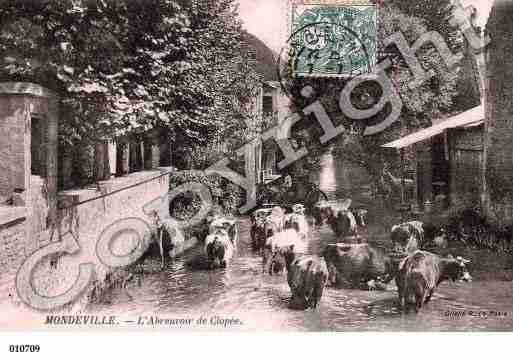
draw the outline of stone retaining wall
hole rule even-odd
[[[147,222],[150,227],[155,227],[151,219],[143,211],[143,206],[154,200],[167,194],[169,190],[169,168],[160,168],[156,170],[139,172],[102,182],[95,188],[59,192],[59,208],[65,208],[58,211],[59,226],[51,228],[36,234],[36,243],[42,245],[61,240],[74,239],[80,248],[74,255],[59,253],[49,256],[39,263],[34,273],[33,285],[39,294],[50,297],[64,293],[73,286],[78,275],[79,264],[93,263],[95,274],[81,296],[70,308],[74,311],[83,309],[87,302],[87,297],[95,287],[117,276],[117,268],[108,267],[100,261],[96,253],[96,247],[99,237],[106,228],[126,218],[137,218]],[[137,246],[138,241],[129,228],[120,227],[122,232],[113,243],[113,252],[117,255],[128,253]],[[12,225],[8,232],[2,231],[1,236],[9,242],[18,242],[13,237],[22,235],[23,221],[17,227]],[[22,255],[23,247],[11,249],[17,252],[22,261],[28,253]],[[19,301],[11,284],[9,293],[12,300]],[[14,285],[14,277],[10,274],[8,282]],[[0,283],[7,281],[2,275]],[[12,263],[8,266],[13,267]]]

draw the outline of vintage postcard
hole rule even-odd
[[[0,331],[65,331],[374,332],[452,332],[513,331],[513,82],[513,2],[497,0],[91,0],[0,1]],[[39,351],[35,345],[9,344],[10,353]]]

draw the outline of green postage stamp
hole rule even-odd
[[[377,57],[377,6],[370,4],[363,5],[325,4],[292,4],[292,34],[290,38],[290,50],[289,55],[293,77],[350,77],[369,72],[376,63]]]

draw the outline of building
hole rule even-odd
[[[511,61],[513,50],[509,45],[513,40],[513,25],[511,21],[513,14],[513,3],[509,1],[495,0],[491,10],[486,28],[486,32],[492,42],[487,46],[486,59],[486,89],[484,98],[486,110],[484,167],[483,179],[484,185],[483,206],[488,218],[501,225],[511,224],[513,220],[513,125],[512,117],[513,111],[513,61]]]
[[[408,199],[415,209],[423,209],[426,203],[433,203],[439,208],[444,208],[448,206],[459,208],[477,207],[481,205],[484,188],[482,177],[485,150],[484,146],[485,106],[481,102],[486,89],[483,84],[484,74],[479,67],[479,55],[474,52],[466,40],[462,38],[464,55],[460,64],[461,70],[457,86],[458,95],[455,99],[454,109],[461,112],[451,117],[443,119],[432,119],[432,125],[382,146],[403,151],[408,148],[414,152],[413,174],[414,183],[413,198]],[[480,31],[474,26],[477,37]]]
[[[253,56],[254,68],[261,79],[261,85],[251,105],[250,104],[255,122],[259,124],[255,130],[254,134],[255,138],[246,149],[245,159],[246,167],[246,174],[255,173],[255,184],[272,180],[278,178],[280,175],[278,164],[280,160],[280,151],[278,146],[274,139],[263,141],[261,135],[265,129],[260,126],[263,123],[270,127],[280,125],[290,114],[290,100],[282,90],[279,81],[277,73],[277,55],[259,39],[252,34],[246,33],[246,41]]]
[[[511,20],[513,13],[513,3],[500,0],[496,0],[490,13],[485,34],[492,40],[482,52],[477,54],[474,65],[479,71],[482,104],[456,116],[393,142],[384,145],[384,147],[401,149],[411,145],[417,145],[424,142],[424,150],[417,149],[417,168],[416,175],[417,195],[414,201],[421,205],[427,200],[434,200],[437,194],[446,195],[449,205],[460,207],[477,207],[482,210],[490,222],[503,226],[513,223],[513,123],[511,119],[513,111],[513,104],[511,100],[513,93],[513,62],[508,60],[513,54],[511,47],[505,45],[513,42],[513,24]]]
[[[46,243],[40,235],[56,220],[57,194],[57,156],[58,98],[54,92],[35,84],[10,82],[0,84],[0,153],[1,157],[0,186],[0,274],[0,279],[6,278],[8,273],[17,268],[28,255]],[[0,297],[6,293],[0,290]]]
[[[440,208],[448,205],[458,207],[470,207],[479,206],[483,189],[481,179],[484,151],[484,107],[481,105],[461,113],[448,119],[437,121],[431,126],[384,145],[382,147],[395,149],[402,151],[408,147],[413,147],[414,154],[414,186],[412,204],[417,207],[422,209],[427,201],[436,203]]]
[[[88,153],[95,161],[95,171],[105,171],[96,178],[103,178],[92,185],[76,186],[71,189],[58,188],[59,176],[62,183],[68,183],[69,160],[77,161],[76,157],[67,158],[58,154],[67,153],[66,148],[58,148],[59,99],[57,94],[37,84],[8,82],[0,84],[0,154],[2,158],[0,176],[0,302],[7,300],[18,302],[14,279],[21,265],[30,257],[38,254],[42,248],[51,243],[76,243],[78,257],[68,255],[65,250],[41,257],[31,286],[36,293],[49,297],[65,292],[73,286],[76,279],[69,273],[75,273],[78,258],[82,258],[84,263],[94,263],[96,283],[101,285],[113,269],[102,263],[96,254],[96,244],[104,230],[113,224],[128,218],[139,218],[151,224],[151,219],[145,211],[151,201],[162,198],[169,190],[169,168],[157,168],[160,148],[154,143],[131,142],[125,149],[124,158],[130,164],[130,148],[133,155],[132,165],[120,178],[111,176],[117,170],[109,164],[116,164],[114,143],[105,141]],[[130,239],[120,244],[126,251],[135,246]],[[84,288],[84,299],[97,284]],[[151,154],[144,161],[143,153]],[[138,171],[129,175],[130,169]],[[59,166],[62,172],[58,177]],[[143,151],[144,148],[154,151]],[[140,154],[137,159],[137,148]]]

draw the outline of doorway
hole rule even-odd
[[[431,149],[432,159],[432,179],[433,197],[436,202],[437,198],[442,199],[442,195],[444,200],[448,198],[449,194],[448,194],[450,179],[450,170],[449,153],[447,139],[445,134],[441,134],[434,137],[433,136]]]

